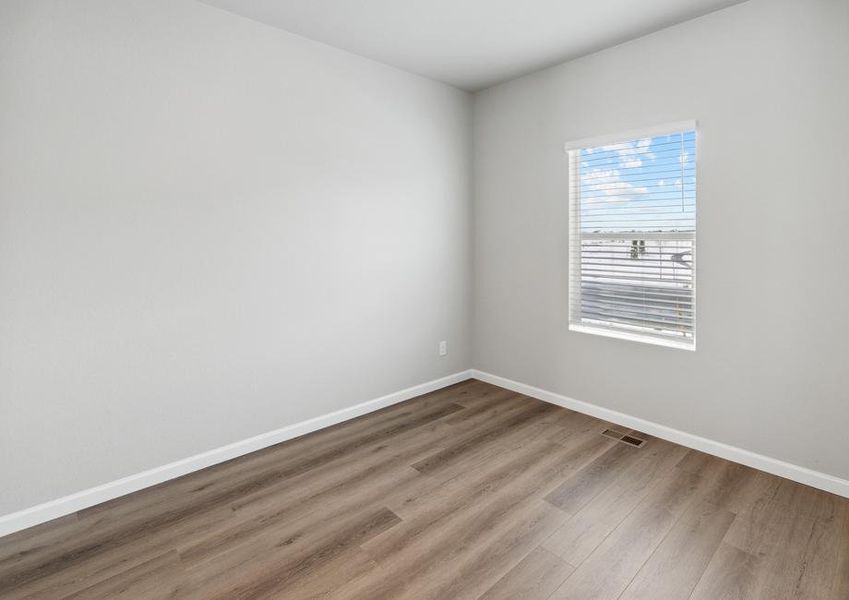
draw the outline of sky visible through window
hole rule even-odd
[[[674,341],[692,348],[695,333],[694,290],[694,263],[696,215],[696,134],[691,130],[582,149],[572,156],[577,162],[577,202],[572,208],[578,230],[570,255],[570,321],[574,324],[638,334],[656,340]]]
[[[695,130],[584,149],[579,152],[580,220],[582,232],[695,232],[696,176],[696,143]]]

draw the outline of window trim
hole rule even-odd
[[[589,325],[573,322],[573,296],[572,281],[580,281],[580,261],[573,261],[573,247],[575,236],[581,237],[579,220],[574,217],[580,213],[576,209],[581,200],[578,182],[578,156],[581,149],[634,141],[638,139],[691,131],[696,131],[696,160],[695,169],[698,174],[699,140],[697,121],[687,120],[611,134],[580,139],[564,143],[564,151],[567,155],[569,172],[568,185],[569,239],[567,247],[568,261],[568,330],[576,332],[672,348],[692,351],[696,351],[697,301],[698,259],[693,262],[693,292],[692,309],[694,317],[691,341],[679,342],[673,339],[665,339],[604,325]],[[696,197],[695,230],[692,234],[694,258],[698,253],[696,246],[698,238],[698,189],[699,179],[697,175],[696,180]],[[682,234],[651,233],[647,235],[657,238],[681,236]],[[577,277],[571,270],[578,269]]]
[[[579,139],[564,143],[564,152],[569,152],[579,150],[584,148],[628,142],[635,139],[665,135],[691,130],[698,130],[697,121],[693,120],[686,120],[684,121],[674,122],[661,125],[631,130],[615,134],[610,134]]]

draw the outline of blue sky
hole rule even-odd
[[[628,142],[582,149],[579,155],[581,229],[586,232],[603,231],[695,231],[696,176],[696,140],[694,131],[680,133],[639,139]]]

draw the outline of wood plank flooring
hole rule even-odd
[[[849,599],[849,500],[631,431],[647,441],[640,449],[600,434],[614,425],[474,380],[469,381],[0,539],[0,598],[149,598],[202,599],[262,598],[356,600],[406,599],[473,600],[716,600]]]

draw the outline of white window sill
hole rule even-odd
[[[672,340],[662,339],[640,334],[584,325],[570,324],[569,331],[596,335],[613,338],[685,350],[695,351],[695,341],[679,342]]]

